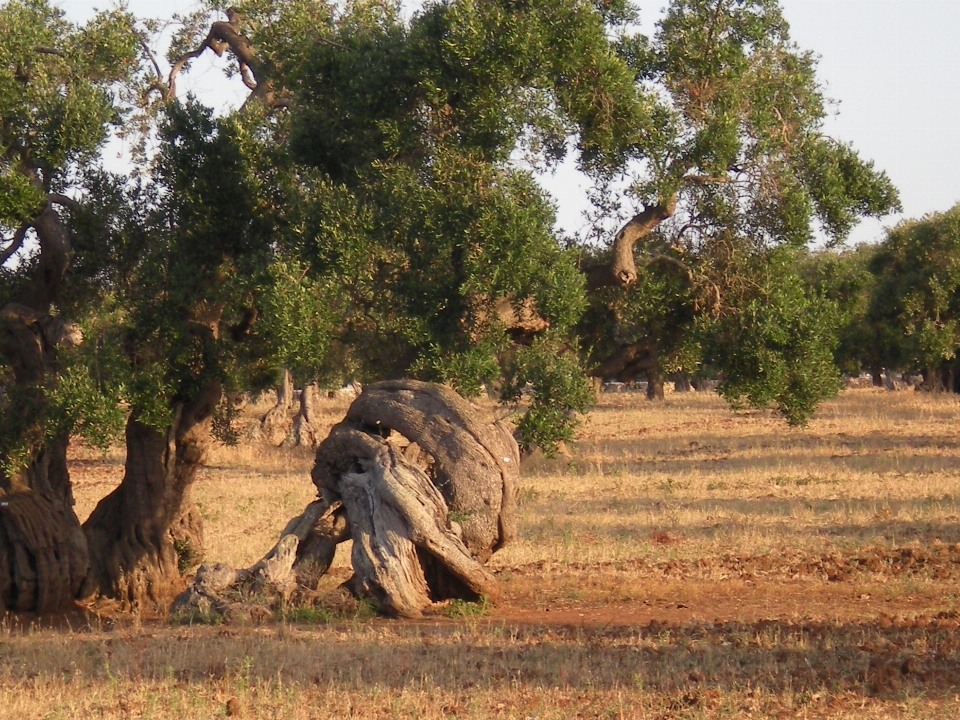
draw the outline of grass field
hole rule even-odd
[[[0,718],[207,718],[227,715],[254,718],[653,718],[752,717],[956,718],[960,716],[960,407],[958,397],[851,389],[824,405],[806,429],[791,429],[768,412],[732,412],[716,394],[675,394],[655,405],[634,394],[606,394],[563,457],[525,459],[520,494],[521,538],[492,559],[505,594],[496,608],[459,603],[436,608],[421,622],[374,618],[364,606],[341,599],[335,587],[349,575],[346,546],[320,589],[332,598],[327,612],[296,612],[256,625],[187,626],[136,618],[79,616],[55,628],[8,617],[0,628]],[[272,545],[280,528],[312,498],[311,452],[244,445],[217,449],[195,490],[206,523],[207,559],[248,566]],[[122,452],[99,454],[77,448],[71,465],[81,518],[120,480]],[[348,401],[327,400],[322,411],[330,425],[341,418]]]

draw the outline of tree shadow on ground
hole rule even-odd
[[[115,683],[129,679],[197,683],[234,678],[362,690],[426,686],[444,689],[525,687],[599,689],[631,687],[666,693],[684,693],[696,698],[709,691],[725,693],[751,689],[769,693],[839,692],[881,697],[918,696],[947,699],[960,689],[960,640],[956,613],[940,613],[938,617],[890,618],[843,623],[775,620],[673,624],[654,621],[642,626],[511,625],[480,620],[464,623],[390,623],[382,621],[325,626],[266,626],[259,628],[144,628],[135,632],[46,633],[29,637],[0,634],[0,682],[16,683],[27,678],[83,675]]]

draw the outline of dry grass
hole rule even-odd
[[[644,404],[631,395],[612,395],[583,423],[573,457],[527,464],[521,497],[523,540],[497,556],[497,563],[600,561],[635,558],[694,558],[721,553],[754,554],[789,548],[817,553],[878,543],[896,544],[939,537],[945,542],[960,542],[960,442],[955,429],[960,410],[960,398],[860,390],[826,403],[806,429],[791,429],[769,412],[732,413],[716,394],[671,395],[663,405]],[[677,542],[655,542],[659,532]]]
[[[480,615],[468,608],[440,608],[422,622],[387,621],[348,611],[325,623],[270,622],[261,626],[188,627],[95,618],[73,621],[74,628],[44,629],[8,619],[0,630],[0,717],[210,718],[227,714],[253,718],[566,718],[771,717],[953,718],[960,715],[960,443],[954,428],[960,405],[955,397],[857,390],[829,402],[805,430],[792,430],[766,412],[732,413],[715,394],[672,395],[658,406],[631,394],[608,395],[582,425],[570,457],[525,461],[520,504],[522,538],[493,558],[504,587],[504,603]],[[241,565],[250,563],[274,542],[277,530],[311,498],[310,453],[249,446],[218,449],[195,491],[205,518],[209,558]],[[81,516],[120,478],[122,458],[117,452],[102,456],[79,451],[73,465]],[[337,399],[323,404],[330,425],[341,417],[348,402]],[[327,586],[331,588],[348,574],[343,551]]]

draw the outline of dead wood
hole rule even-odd
[[[243,599],[286,598],[298,588],[308,587],[330,566],[337,543],[352,537],[353,576],[345,585],[356,596],[372,598],[383,613],[414,618],[433,602],[450,598],[495,600],[500,593],[496,579],[481,563],[515,534],[515,509],[519,451],[507,427],[485,423],[465,400],[448,388],[415,381],[390,381],[367,386],[319,447],[312,476],[320,497],[286,526],[277,545],[249,570],[203,565],[192,584],[174,603],[172,613],[225,613]]]

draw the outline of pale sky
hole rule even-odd
[[[957,121],[960,106],[960,0],[780,0],[794,39],[801,48],[814,51],[820,58],[818,75],[829,97],[839,102],[836,115],[827,119],[826,132],[837,139],[851,143],[861,156],[888,173],[900,192],[906,218],[948,209],[960,200],[960,134]],[[558,225],[568,230],[578,230],[583,224],[580,213],[587,204],[576,175],[565,167],[543,182],[558,201]],[[129,8],[138,15],[158,17],[193,8],[192,0],[128,0]],[[216,70],[201,70],[179,86],[202,97],[222,86],[222,78]],[[91,15],[93,7],[111,7],[110,0],[59,0],[70,19],[81,22]],[[866,221],[853,232],[852,242],[880,240],[884,227],[894,224],[900,217],[889,217],[881,221]],[[659,16],[666,0],[639,0],[644,28],[647,32]]]

